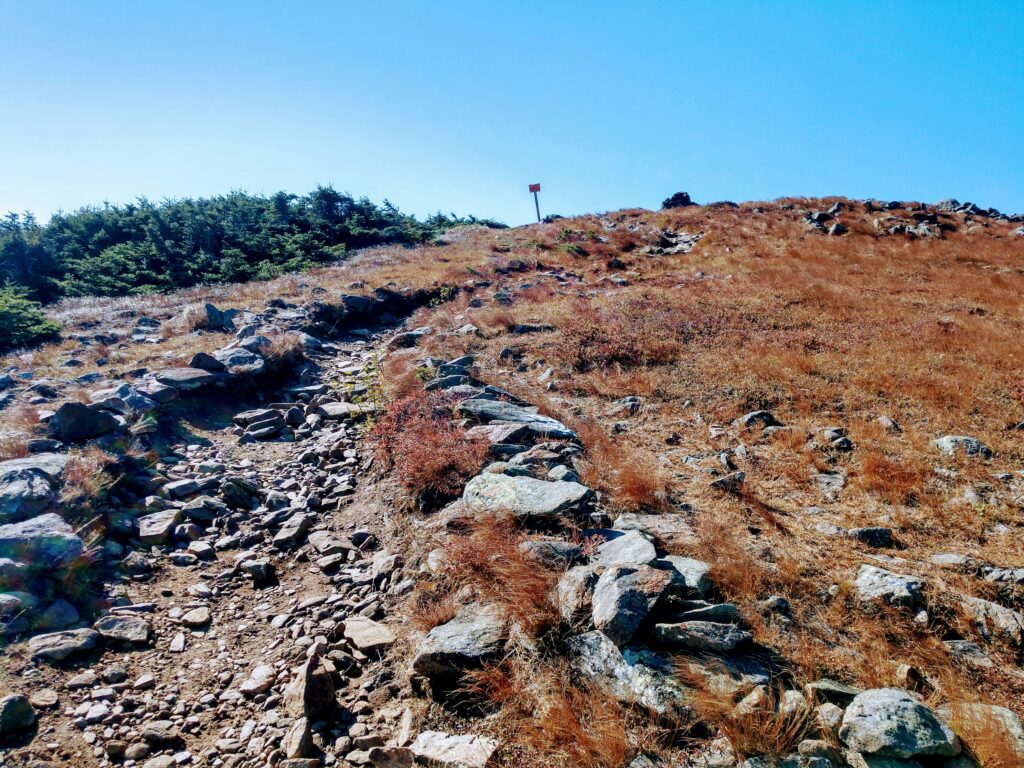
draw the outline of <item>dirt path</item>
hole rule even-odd
[[[228,509],[214,490],[211,520],[175,534],[177,545],[141,548],[132,560],[136,572],[108,585],[118,625],[107,633],[149,633],[146,642],[122,642],[105,635],[96,648],[55,663],[36,659],[27,643],[9,646],[4,664],[4,688],[30,696],[38,716],[36,730],[6,755],[11,764],[104,765],[115,763],[160,768],[179,765],[262,766],[293,758],[295,766],[365,764],[367,750],[392,738],[404,715],[393,671],[381,657],[396,640],[386,627],[390,595],[409,586],[391,584],[396,558],[388,558],[389,528],[378,491],[363,481],[369,464],[359,426],[353,421],[327,422],[307,440],[241,444],[229,429],[210,430],[191,423],[190,443],[176,446],[179,463],[167,469],[173,479],[240,478],[259,490],[252,510]],[[352,342],[320,360],[319,383],[339,399],[366,386],[373,376],[376,354],[374,343]],[[308,680],[300,670],[310,657],[321,659]],[[324,671],[333,672],[335,696],[324,690]],[[202,506],[195,494],[173,504]]]

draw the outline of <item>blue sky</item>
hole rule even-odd
[[[217,194],[231,190],[305,192],[322,182],[420,215],[442,209],[524,223],[534,215],[527,183],[542,182],[542,212],[574,213],[656,205],[673,191],[688,190],[697,201],[767,199],[789,194],[936,200],[949,196],[1024,213],[1024,2],[640,2],[498,1],[346,2],[0,0],[0,211],[31,209],[41,216],[91,203]]]

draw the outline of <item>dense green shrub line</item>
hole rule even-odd
[[[387,201],[380,205],[339,192],[330,187],[319,187],[308,195],[298,196],[282,192],[269,196],[235,192],[224,196],[153,203],[144,199],[122,206],[108,204],[55,215],[42,226],[30,215],[9,214],[0,221],[0,284],[24,289],[23,293],[10,293],[7,302],[28,299],[46,303],[68,296],[108,296],[167,291],[203,283],[238,282],[275,276],[338,260],[350,249],[382,244],[413,244],[427,242],[449,227],[478,220],[438,214],[421,221],[404,214]]]

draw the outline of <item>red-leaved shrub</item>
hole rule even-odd
[[[440,393],[428,393],[421,390],[393,402],[374,427],[373,434],[378,441],[376,452],[378,459],[388,465],[405,489],[423,501],[437,501],[460,494],[465,483],[481,469],[490,449],[485,441],[467,439],[463,430],[456,428],[451,421],[453,399]]]

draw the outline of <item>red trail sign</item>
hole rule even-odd
[[[537,219],[539,224],[541,220],[539,209],[539,203],[538,194],[541,189],[540,183],[530,183],[529,186],[529,191],[534,195]]]

